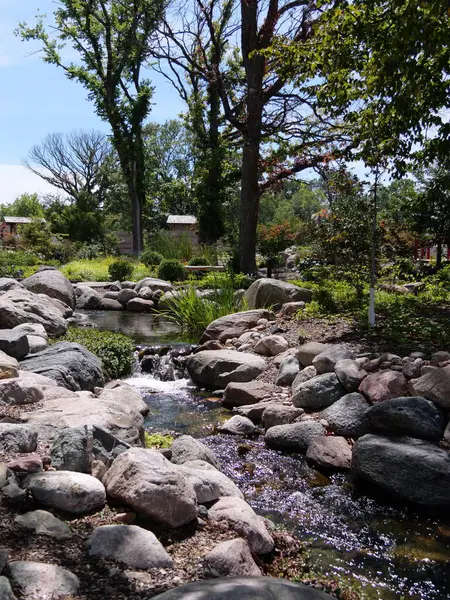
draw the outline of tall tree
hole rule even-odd
[[[112,141],[117,152],[131,202],[133,234],[133,253],[140,254],[142,247],[142,209],[145,197],[145,165],[142,132],[143,124],[150,110],[152,90],[149,80],[143,76],[143,68],[146,58],[149,41],[162,15],[165,0],[59,0],[60,7],[53,12],[54,24],[50,30],[46,29],[42,16],[34,27],[29,27],[25,24],[19,24],[18,33],[23,40],[37,40],[41,42],[45,61],[63,69],[69,79],[77,81],[87,89],[89,99],[94,102],[97,114],[111,125]],[[60,50],[68,43],[79,57],[77,62],[65,63]]]

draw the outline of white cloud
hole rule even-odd
[[[0,164],[0,204],[10,204],[19,196],[24,193],[36,193],[43,195],[58,192],[55,188],[21,165],[16,165]]]

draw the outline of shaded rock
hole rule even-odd
[[[317,467],[325,469],[349,469],[351,464],[352,456],[352,451],[350,446],[344,437],[334,436],[321,436],[314,439],[307,448],[306,458]]]
[[[265,436],[264,441],[268,447],[287,451],[300,452],[306,451],[310,443],[317,437],[325,435],[326,431],[324,427],[316,421],[310,420],[306,420],[295,423],[274,426],[267,430]]]
[[[217,350],[215,351],[206,351],[200,352],[187,358],[186,365],[189,373],[194,383],[209,389],[224,389],[229,382],[246,382],[255,379],[265,368],[265,360],[250,353],[242,353],[231,350]]]
[[[292,389],[297,388],[300,384],[305,382],[317,376],[317,373],[314,367],[311,365],[300,370],[296,376],[292,384]]]
[[[223,342],[231,338],[237,338],[246,331],[256,326],[259,319],[264,318],[270,320],[274,320],[274,315],[269,311],[261,309],[257,310],[253,310],[240,312],[224,316],[217,319],[208,325],[203,334],[200,340],[201,344],[209,340],[214,339]]]
[[[103,301],[102,295],[97,291],[92,288],[85,286],[81,295],[77,297],[76,302],[76,308],[82,310],[96,309],[100,309]]]
[[[1,493],[3,497],[3,500],[7,499],[8,504],[15,504],[19,505],[23,503],[27,496],[26,491],[19,487],[15,481],[10,480],[8,484],[1,489]]]
[[[255,426],[250,419],[247,418],[240,415],[235,415],[218,427],[218,430],[222,432],[237,435],[243,435],[245,436],[253,434],[255,431]]]
[[[277,406],[281,405],[279,401],[273,401],[266,399],[254,404],[250,405],[246,405],[234,408],[233,411],[240,415],[248,418],[255,423],[260,423],[263,414],[268,407],[273,405]]]
[[[346,391],[339,381],[335,373],[325,373],[301,383],[296,378],[292,386],[292,402],[294,406],[312,410],[320,410],[328,407],[345,395]]]
[[[10,473],[10,472],[6,464],[2,462],[0,462],[0,489],[1,489],[6,485],[8,477]]]
[[[61,386],[73,391],[82,390],[92,390],[96,387],[102,387],[104,382],[101,364],[97,357],[79,344],[68,342],[59,342],[46,350],[28,357],[20,363],[20,368],[25,370],[44,375],[54,380]]]
[[[32,404],[38,402],[44,398],[44,393],[39,387],[25,380],[21,377],[15,377],[17,378],[5,379],[0,380],[0,405],[21,405]]]
[[[24,323],[37,323],[43,325],[47,333],[58,336],[64,334],[67,329],[67,322],[60,310],[56,307],[51,298],[41,294],[35,294],[25,289],[19,288],[15,288],[6,292],[0,296],[0,327],[5,328],[12,328]]]
[[[286,282],[269,278],[262,278],[254,282],[247,290],[244,295],[244,299],[247,303],[250,309],[255,309],[269,307],[279,308],[284,304],[291,302],[310,302],[312,297],[312,290],[305,289]]]
[[[450,410],[450,365],[439,369],[434,369],[421,376],[419,379],[410,381],[408,385],[408,389],[411,395],[424,397],[433,402],[439,407],[445,410]]]
[[[274,547],[274,542],[267,529],[264,522],[243,499],[234,497],[225,497],[218,500],[209,510],[209,519],[213,522],[221,522],[225,521],[229,523],[230,527],[246,540],[252,552],[256,554],[264,554],[272,551]]]
[[[41,510],[36,510],[15,517],[14,521],[19,527],[27,529],[38,535],[44,535],[59,540],[63,540],[70,539],[73,535],[68,525],[48,512]]]
[[[254,351],[258,354],[269,356],[275,356],[287,350],[289,346],[285,338],[280,335],[270,335],[263,338],[259,340],[255,346]]]
[[[24,286],[19,282],[15,279],[6,277],[0,277],[0,293],[3,293],[12,289],[18,288],[22,290]]]
[[[136,291],[131,289],[122,289],[118,294],[116,300],[123,305],[125,305],[131,300],[137,297],[137,295],[138,295]],[[146,288],[144,289],[148,289],[150,288]]]
[[[416,438],[435,440],[437,441],[441,439],[445,428],[445,419],[443,414],[432,402],[420,397],[402,397],[386,400],[371,407],[367,413],[367,418],[372,428],[379,431],[396,435],[404,435]]]
[[[306,305],[305,302],[301,301],[296,301],[298,302],[288,302],[283,304],[281,308],[280,315],[283,318],[292,316],[298,312],[298,311],[303,309]]]
[[[152,300],[146,300],[139,297],[131,299],[127,304],[125,308],[129,311],[138,312],[150,312],[154,310],[155,305]]]
[[[405,377],[409,379],[415,378],[419,378],[422,374],[421,372],[423,364],[423,359],[419,358],[415,358],[417,359],[412,360],[403,365],[403,369],[402,371]]]
[[[16,597],[13,592],[10,584],[8,579],[4,576],[0,576],[0,596],[1,600],[16,600]]]
[[[118,310],[122,310],[123,308],[122,304],[121,304],[117,301],[116,300],[103,297],[102,302],[100,308],[102,310],[108,310],[113,311]]]
[[[337,363],[340,361],[352,358],[352,352],[346,347],[339,345],[332,345],[327,347],[324,351],[314,357],[312,364],[316,369],[317,373],[321,374],[333,372]]]
[[[443,437],[446,442],[450,444],[450,421],[444,431]],[[1,481],[0,483],[0,488],[1,486]]]
[[[99,556],[121,562],[131,567],[140,569],[161,568],[172,568],[173,562],[170,556],[153,533],[135,525],[105,525],[96,528],[87,541],[90,556]]]
[[[36,501],[44,505],[70,514],[81,515],[103,507],[106,499],[104,486],[95,478],[86,474],[67,471],[50,471],[31,475],[24,481]]]
[[[276,387],[272,384],[259,381],[251,381],[247,382],[231,382],[226,386],[223,398],[223,406],[232,407],[253,404],[270,397],[276,392]]]
[[[147,300],[152,300],[154,296],[158,290],[156,292],[152,291],[152,289],[148,287],[144,287],[140,289],[139,294],[139,298],[141,298]],[[159,299],[156,296],[155,300]]]
[[[249,547],[246,541],[242,538],[238,538],[223,542],[214,547],[205,557],[205,565],[209,572],[222,576],[258,576],[262,575],[261,571],[254,561]]]
[[[189,461],[178,467],[186,478],[192,485],[195,491],[198,504],[205,504],[223,497],[233,497],[244,498],[242,493],[232,480],[206,462],[199,460]]]
[[[32,452],[36,449],[37,441],[37,433],[25,425],[20,424],[0,423],[0,451],[7,452],[11,452],[28,453]]]
[[[450,506],[450,456],[448,452],[426,441],[408,437],[391,437],[368,434],[358,439],[353,449],[352,472],[357,476],[379,486],[394,495],[407,501],[430,506]]]
[[[220,468],[220,464],[213,451],[209,449],[206,445],[199,441],[188,435],[184,435],[175,439],[171,447],[172,453],[171,462],[174,464],[182,464],[191,461],[197,460],[204,461],[212,465],[218,469]]]
[[[384,401],[388,399],[400,397],[405,395],[407,391],[407,382],[402,373],[390,370],[386,370],[381,372],[369,374],[362,382],[359,387],[359,392],[364,394],[372,403]]]
[[[29,344],[27,335],[15,329],[0,329],[0,350],[8,355],[13,357],[19,360],[27,355],[29,351]]]
[[[270,403],[262,414],[261,421],[266,430],[277,425],[288,424],[292,422],[304,413],[304,410],[300,408],[296,408],[292,406],[280,404],[276,404]]]
[[[242,577],[230,578],[222,578],[205,580],[185,585],[168,591],[155,597],[155,600],[242,600],[329,600],[333,597],[315,588],[299,583],[271,577]]]
[[[47,270],[38,272],[22,281],[22,285],[28,290],[37,294],[44,294],[51,298],[54,298],[62,302],[69,307],[73,311],[76,302],[75,293],[72,285],[68,279],[58,270]]]
[[[436,366],[438,366],[443,362],[450,360],[450,353],[446,351],[440,351],[433,353],[431,356],[431,365]]]
[[[298,347],[297,356],[300,364],[304,367],[308,367],[312,365],[315,357],[325,351],[329,346],[318,342],[309,342]]]
[[[10,378],[14,378],[18,376],[19,364],[17,360],[0,351],[0,380]]]
[[[108,290],[103,296],[103,302],[105,299],[109,299],[117,301],[119,295],[119,291],[114,291]]]
[[[352,393],[344,396],[338,400],[329,407],[322,411],[321,416],[328,422],[330,430],[340,436],[359,437],[368,432],[369,426],[367,419],[367,415],[370,405],[362,394],[356,393]]]
[[[132,448],[118,456],[105,476],[104,480],[108,496],[130,506],[138,513],[144,514],[156,522],[173,527],[177,527],[188,523],[197,517],[197,506],[195,490],[192,485],[177,466],[172,464],[157,451],[137,448]]]
[[[362,380],[367,376],[367,372],[360,367],[354,360],[348,359],[344,359],[338,361],[335,365],[335,372],[340,382],[348,392],[355,392],[357,391]]]
[[[299,362],[296,356],[291,355],[286,357],[280,364],[280,370],[278,376],[276,380],[276,385],[283,386],[287,386],[291,385],[297,376],[300,370]]]
[[[39,455],[35,454],[28,454],[23,456],[20,456],[8,462],[8,467],[12,472],[31,473],[39,472],[43,471],[43,463]]]
[[[71,572],[58,566],[44,563],[25,561],[14,561],[8,564],[7,571],[8,576],[14,587],[18,589],[21,594],[21,598],[33,600],[56,600],[60,598],[77,596],[80,584],[78,578]]]

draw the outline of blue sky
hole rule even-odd
[[[85,91],[78,83],[67,80],[62,71],[55,66],[45,64],[35,52],[36,46],[22,42],[12,34],[19,22],[25,21],[32,24],[37,11],[50,15],[57,4],[52,0],[0,0],[0,203],[10,203],[23,192],[34,192],[45,193],[50,189],[47,184],[21,166],[21,162],[26,156],[31,146],[40,142],[48,133],[95,128],[108,132],[108,126],[95,115],[93,105],[87,100]],[[183,109],[183,104],[171,87],[161,76],[151,72],[151,78],[155,87],[154,105],[150,120],[161,121],[176,117]]]

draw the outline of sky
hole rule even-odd
[[[13,33],[19,22],[33,24],[38,10],[42,13],[50,15],[56,6],[54,0],[0,0],[0,204],[8,204],[21,194],[26,192],[43,194],[54,190],[51,186],[29,171],[21,163],[32,146],[39,143],[48,133],[67,132],[78,129],[98,129],[108,134],[109,127],[96,116],[93,105],[87,100],[85,91],[80,84],[68,80],[62,71],[55,66],[45,64],[32,43],[22,43]],[[183,104],[168,82],[152,71],[151,76],[155,91],[150,119],[159,122],[176,117],[183,109]]]

